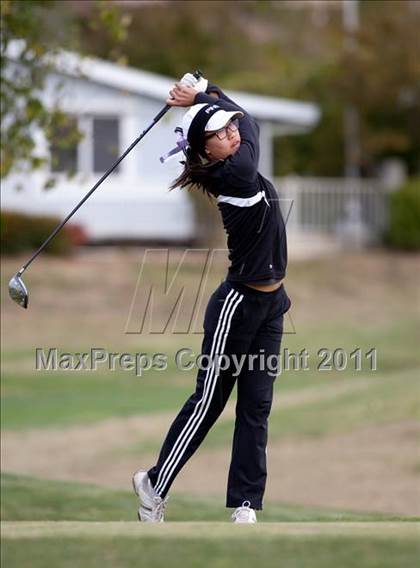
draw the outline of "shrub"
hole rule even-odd
[[[0,237],[2,254],[16,254],[28,251],[35,251],[45,240],[59,223],[61,219],[50,216],[34,216],[11,211],[1,211]],[[54,255],[69,255],[72,251],[72,244],[69,232],[65,226],[52,240],[45,250],[46,253]]]
[[[413,178],[407,182],[397,191],[390,196],[389,225],[385,238],[386,243],[391,247],[406,250],[416,251],[420,250],[420,178]]]

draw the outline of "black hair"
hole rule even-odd
[[[212,192],[214,185],[210,172],[220,160],[212,161],[205,163],[200,153],[189,148],[185,152],[186,160],[179,162],[185,166],[182,172],[169,186],[170,191],[178,187],[181,189],[186,188],[194,188],[201,189],[209,198],[213,198],[214,196]]]

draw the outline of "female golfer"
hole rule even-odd
[[[163,444],[156,464],[147,471],[137,471],[133,477],[134,490],[140,499],[139,519],[148,522],[163,522],[169,488],[184,465],[197,449],[224,408],[236,381],[237,385],[236,418],[230,468],[228,479],[226,507],[235,509],[231,518],[237,523],[256,523],[255,510],[261,510],[267,475],[266,463],[267,423],[272,403],[273,384],[278,371],[278,359],[283,331],[283,316],[292,305],[282,282],[286,274],[287,254],[285,227],[276,192],[271,183],[258,172],[259,150],[259,127],[253,118],[224,94],[218,87],[211,85],[203,77],[198,81],[189,73],[169,92],[168,105],[190,108],[183,117],[182,128],[185,159],[183,171],[170,188],[190,186],[199,188],[216,198],[227,236],[230,265],[225,279],[211,296],[205,312],[202,354],[208,355],[211,362],[205,370],[198,370],[196,388],[172,423]],[[240,372],[235,372],[234,359],[244,362]]]

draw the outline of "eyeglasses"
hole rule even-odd
[[[238,130],[239,126],[239,120],[237,119],[233,119],[235,120],[230,121],[226,126],[214,132],[205,138],[207,140],[214,136],[215,135],[217,136],[219,140],[225,140],[228,134],[228,130],[231,132],[235,132]]]

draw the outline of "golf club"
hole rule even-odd
[[[56,228],[32,256],[13,277],[9,280],[9,294],[12,300],[25,309],[28,307],[29,298],[28,291],[21,277],[23,273],[32,262],[42,251],[73,215],[112,172],[118,165],[151,129],[168,111],[172,107],[168,103],[154,118],[152,122],[106,172],[85,196]],[[198,69],[192,74],[198,79],[203,75]]]

